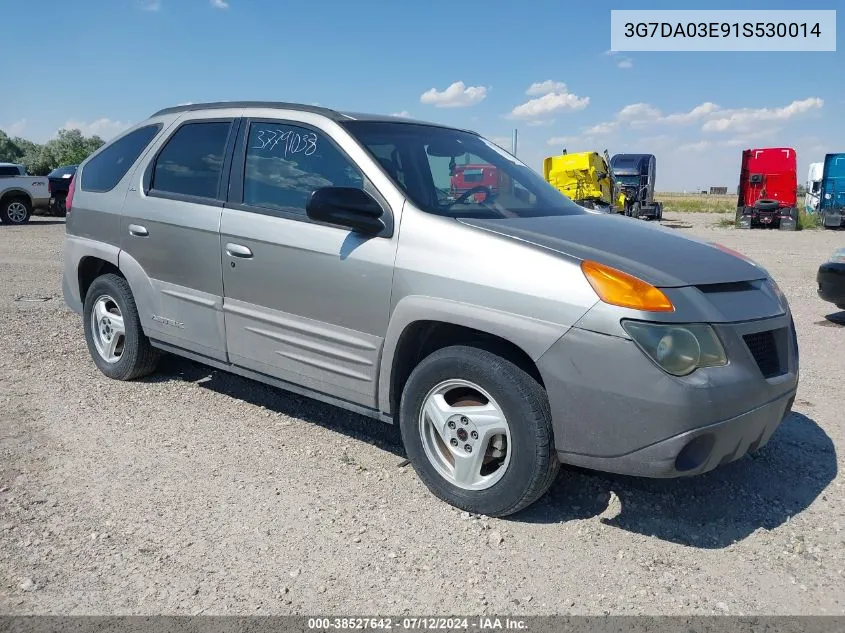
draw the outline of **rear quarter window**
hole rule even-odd
[[[141,154],[161,129],[160,123],[139,128],[127,134],[108,145],[85,165],[81,178],[81,190],[95,192],[106,192],[112,190],[126,174]]]
[[[21,175],[19,168],[12,166],[0,166],[0,176],[17,176]]]

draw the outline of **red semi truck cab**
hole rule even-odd
[[[451,178],[451,193],[455,198],[477,187],[486,187],[494,194],[498,194],[499,186],[498,172],[495,166],[485,163],[483,164],[467,164],[455,166]],[[483,202],[486,197],[486,192],[478,192],[471,197],[477,202]]]
[[[741,169],[738,190],[737,215],[737,227],[742,228],[751,228],[758,225],[776,227],[786,230],[795,230],[798,222],[797,195],[797,156],[794,148],[757,148],[742,151]]]

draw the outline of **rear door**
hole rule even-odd
[[[363,156],[365,152],[341,132],[331,135],[322,126],[332,127],[328,120],[305,113],[290,113],[291,119],[245,119],[232,170],[229,202],[222,213],[221,242],[225,294],[224,307],[228,354],[232,363],[351,402],[374,407],[376,400],[377,363],[389,319],[390,297],[397,236],[393,228],[396,206],[391,207],[351,155]],[[345,228],[314,222],[307,217],[304,206],[314,189],[330,185],[364,188],[382,202],[388,227],[381,236],[364,237]],[[379,170],[375,177],[387,180]]]
[[[151,338],[218,360],[226,360],[225,338],[222,311],[223,292],[219,234],[220,220],[232,151],[239,121],[240,111],[224,110],[200,114],[188,112],[149,155],[143,165],[140,187],[129,187],[121,224],[122,241],[121,268],[128,268],[148,286],[141,294],[148,300],[138,308],[145,330]]]

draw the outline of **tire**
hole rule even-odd
[[[146,376],[154,371],[160,355],[159,351],[151,346],[149,340],[143,332],[135,302],[129,286],[125,279],[115,274],[106,274],[95,279],[86,294],[83,310],[83,323],[86,341],[90,353],[98,369],[109,378],[126,381]],[[101,299],[106,306],[111,308],[106,317],[110,323],[102,326],[119,333],[118,317],[122,317],[123,326],[122,345],[118,333],[111,336],[118,342],[117,359],[110,362],[99,348],[108,345],[99,330],[95,331],[96,324],[92,315]]]
[[[658,221],[662,221],[662,216],[663,208],[661,203],[656,203],[657,210],[656,211],[655,219]]]
[[[772,211],[776,210],[781,206],[777,200],[759,200],[754,203],[753,207],[761,211]]]
[[[640,203],[636,202],[632,204],[630,213],[632,218],[637,219],[639,219],[640,215]]]
[[[28,199],[21,197],[14,197],[8,199],[2,203],[2,208],[0,208],[0,221],[5,224],[22,225],[28,223],[32,214],[32,206]]]
[[[59,217],[63,218],[67,216],[66,203],[66,197],[60,197],[56,199],[56,203],[52,209],[52,212],[55,217]]]
[[[555,480],[560,467],[555,450],[550,408],[545,390],[531,376],[511,362],[488,350],[465,346],[451,346],[437,351],[425,358],[412,372],[402,393],[399,424],[408,459],[424,484],[440,499],[462,510],[494,517],[501,517],[515,513],[532,504],[544,494]],[[490,397],[486,408],[499,410],[509,431],[509,442],[503,434],[484,439],[483,431],[468,441],[466,431],[458,441],[465,420],[472,435],[484,419],[467,409],[465,418],[459,402],[447,408],[456,414],[457,431],[450,431],[441,425],[459,444],[453,449],[436,435],[428,421],[433,418],[421,415],[425,403],[435,401],[437,390],[449,388],[452,383],[461,383],[445,396],[464,391],[463,402],[476,400],[479,392],[466,390],[467,385],[480,388]],[[443,474],[449,467],[436,458],[437,447],[454,461],[463,441],[476,443],[475,455],[491,456],[492,464],[498,466],[487,478],[492,481],[477,484],[475,489],[457,484],[455,478]],[[504,457],[496,457],[496,449],[505,446]],[[458,453],[461,459],[470,459],[473,453]],[[487,463],[479,460],[482,476]]]

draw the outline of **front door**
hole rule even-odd
[[[364,237],[343,228],[317,223],[306,217],[305,205],[313,190],[325,186],[361,187],[373,192],[372,185],[342,148],[340,143],[315,124],[277,120],[251,120],[244,125],[233,165],[230,201],[223,210],[221,222],[225,327],[230,362],[316,391],[367,406],[375,407],[378,358],[388,323],[396,236]]]

